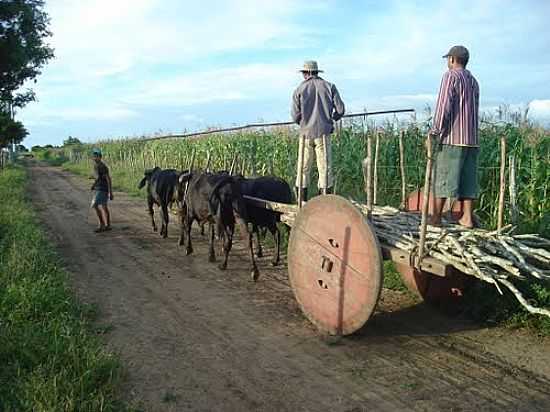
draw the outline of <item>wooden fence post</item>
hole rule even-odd
[[[399,149],[401,180],[401,209],[407,211],[406,192],[406,172],[405,167],[404,144],[404,140],[405,132],[406,131],[402,130],[399,136]]]
[[[373,192],[373,204],[375,205],[377,204],[378,180],[378,165],[379,153],[379,149],[381,130],[376,131],[375,149],[374,160]]]
[[[510,205],[511,221],[513,225],[517,225],[519,215],[517,205],[517,198],[516,175],[516,166],[515,155],[511,154],[509,157],[509,195]]]
[[[372,183],[372,139],[371,135],[367,132],[367,155],[363,162],[363,174],[365,182],[365,189],[367,200],[367,205],[368,216],[369,220],[371,217],[373,206]]]
[[[497,226],[497,230],[500,231],[503,226],[504,205],[505,199],[505,189],[506,181],[505,177],[506,157],[506,140],[504,134],[500,140],[500,147],[501,151],[500,156],[500,185],[498,207]]]
[[[419,244],[418,259],[416,263],[416,267],[420,268],[420,264],[424,256],[425,241],[426,237],[429,203],[429,199],[431,188],[433,157],[432,138],[431,134],[428,134],[427,141],[427,160],[425,176],[425,180],[423,198]]]

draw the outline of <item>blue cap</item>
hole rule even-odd
[[[100,149],[98,148],[94,148],[92,151],[92,155],[100,157],[102,156],[102,153]]]

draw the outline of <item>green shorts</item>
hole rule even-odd
[[[96,190],[91,205],[92,209],[102,205],[106,206],[108,202],[109,197],[107,192]]]
[[[477,174],[478,164],[479,147],[441,145],[437,153],[436,163],[434,169],[434,189],[436,197],[445,198],[455,198],[460,199],[465,198],[474,199],[478,197],[478,178]]]

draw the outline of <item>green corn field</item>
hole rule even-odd
[[[215,170],[228,170],[235,155],[239,156],[236,169],[245,175],[278,175],[294,185],[297,156],[297,131],[292,128],[273,128],[268,130],[262,130],[210,135],[201,138],[148,140],[142,139],[108,140],[96,143],[103,151],[104,160],[110,167],[115,188],[138,195],[137,183],[143,176],[143,170],[154,167],[186,169],[195,151],[195,167],[205,167],[208,153],[211,158],[210,167]],[[503,136],[507,143],[506,163],[506,192],[505,223],[515,222],[519,231],[538,233],[550,238],[550,199],[548,191],[550,186],[550,133],[546,130],[526,125],[506,125],[483,126],[480,132],[479,184],[480,192],[476,212],[485,228],[496,228],[500,179],[500,141]],[[421,189],[424,181],[426,156],[424,142],[428,124],[403,124],[387,122],[382,128],[367,127],[357,122],[350,122],[338,129],[332,137],[335,190],[338,194],[361,201],[365,200],[364,186],[361,162],[365,158],[367,137],[372,136],[372,151],[374,157],[376,134],[379,140],[378,157],[376,170],[377,182],[376,198],[379,205],[399,206],[401,202],[401,181],[399,151],[399,135],[404,131],[404,161],[407,193]],[[57,160],[70,170],[82,174],[90,174],[92,167],[90,156],[91,145],[65,147],[56,152]],[[509,201],[510,158],[515,160],[516,202],[517,217],[512,219],[512,208]]]

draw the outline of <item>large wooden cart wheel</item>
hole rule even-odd
[[[361,212],[344,198],[334,195],[313,197],[298,213],[290,235],[288,255],[288,266],[290,282],[296,298],[307,318],[322,331],[334,335],[348,335],[360,329],[367,321],[375,309],[383,283],[383,270],[381,250],[374,230]]]
[[[465,276],[462,272],[453,269],[449,271],[445,277],[438,276],[415,268],[411,266],[395,263],[395,267],[399,272],[404,283],[410,291],[427,302],[439,306],[444,309],[451,310],[461,302],[471,277]],[[422,207],[423,199],[423,194],[421,190],[410,194],[407,200],[407,210],[413,212],[420,212]],[[450,213],[453,219],[458,220],[462,215],[462,211],[459,203],[455,201],[450,209],[448,202],[444,208],[443,213]],[[429,208],[431,214],[432,197],[430,194],[430,203]]]

